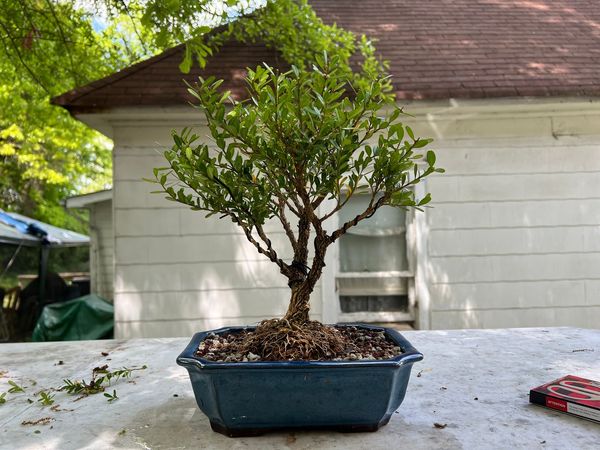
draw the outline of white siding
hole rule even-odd
[[[433,177],[426,183],[433,196],[432,207],[426,211],[427,245],[422,255],[429,300],[429,309],[424,322],[434,329],[545,326],[563,326],[600,327],[600,115],[596,112],[577,112],[575,107],[568,112],[550,107],[543,109],[521,111],[517,108],[509,119],[506,112],[476,111],[468,118],[464,114],[455,120],[442,114],[415,121],[414,126],[424,134],[437,135],[436,148],[440,167],[446,168],[446,174]]]
[[[112,212],[112,202],[109,200],[95,203],[89,205],[90,215],[90,232],[91,236],[90,253],[91,287],[91,292],[111,301],[113,300],[113,260],[114,246]]]
[[[448,173],[431,178],[425,187],[433,193],[433,207],[417,218],[418,230],[413,237],[418,248],[416,282],[420,327],[443,328],[569,325],[599,327],[600,320],[600,105],[594,101],[541,99],[537,100],[498,100],[409,105],[406,110],[417,117],[411,122],[418,135],[435,137],[439,163]],[[273,265],[256,253],[233,223],[192,212],[151,192],[155,187],[141,179],[152,176],[152,168],[164,165],[159,151],[170,146],[170,129],[180,129],[201,117],[194,110],[182,108],[168,110],[149,108],[98,115],[97,122],[111,132],[115,142],[114,157],[115,295],[117,337],[156,336],[186,336],[199,329],[254,322],[284,313],[288,294],[285,281]],[[321,286],[313,296],[313,318],[336,322],[339,310],[333,294],[336,248],[332,248]],[[267,224],[284,256],[289,257],[283,234],[276,232],[277,224]]]
[[[196,331],[230,325],[254,324],[263,319],[280,316],[285,313],[289,296],[286,280],[278,271],[277,267],[256,251],[239,228],[225,219],[205,218],[203,213],[192,211],[174,202],[166,200],[163,195],[149,193],[157,188],[141,178],[152,178],[152,168],[166,165],[159,150],[170,146],[172,128],[181,129],[186,124],[180,121],[176,123],[121,125],[114,128],[114,185],[113,190],[115,222],[115,316],[117,337],[189,336]],[[281,257],[289,260],[292,252],[278,223],[269,222],[265,227]],[[314,318],[321,319],[321,295],[319,286],[313,294],[312,314]],[[206,129],[199,129],[198,134],[207,135]]]

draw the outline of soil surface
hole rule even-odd
[[[336,327],[349,343],[344,351],[319,360],[325,361],[330,360],[336,361],[361,360],[384,360],[393,358],[403,353],[402,349],[394,342],[387,338],[383,331],[366,329],[351,326],[347,327]],[[234,333],[220,334],[210,333],[200,344],[195,355],[214,362],[243,362],[262,361],[261,357],[250,352],[246,353],[242,350],[244,341],[253,331],[243,331]]]

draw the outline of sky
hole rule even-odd
[[[238,5],[234,7],[228,6],[226,1],[222,0],[212,0],[212,9],[219,17],[222,13],[226,13],[230,20],[236,18],[243,11],[250,12],[265,5],[268,0],[239,0]],[[99,7],[99,3],[83,0],[79,0],[75,4],[93,14],[92,24],[93,28],[96,32],[101,32],[108,26],[107,21],[107,13],[106,8]],[[199,14],[195,19],[194,26],[214,26],[219,25],[219,20],[210,14]]]

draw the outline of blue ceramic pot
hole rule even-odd
[[[177,363],[188,370],[198,406],[208,416],[213,430],[229,436],[244,436],[261,434],[274,430],[299,428],[308,429],[328,428],[343,431],[374,431],[389,422],[391,416],[403,401],[413,363],[422,360],[423,356],[398,332],[391,329],[362,325],[352,325],[358,327],[382,331],[402,349],[404,353],[390,360],[240,362],[234,363],[214,362],[195,356],[199,344],[211,331],[217,334],[253,329],[253,327],[227,327],[216,330],[197,333],[177,359]]]

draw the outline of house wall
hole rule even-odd
[[[114,154],[114,184],[113,188],[115,239],[115,281],[114,292],[116,337],[190,336],[195,331],[231,325],[254,324],[264,319],[284,315],[289,298],[289,288],[276,266],[256,251],[239,228],[225,219],[205,218],[203,212],[197,212],[165,199],[163,195],[149,193],[157,188],[141,178],[152,178],[152,168],[166,165],[160,150],[171,146],[170,130],[192,125],[191,120],[200,118],[198,112],[192,110],[191,119],[188,109],[184,115],[167,116],[159,120],[141,120],[134,123],[120,120],[113,124]],[[291,250],[286,246],[285,235],[276,223],[268,223],[266,227],[279,254],[291,262]],[[314,294],[312,317],[321,320],[320,285]],[[195,130],[202,135],[209,134],[205,128],[199,127]]]
[[[505,102],[497,101],[484,104],[475,102],[436,108],[426,105],[415,105],[418,118],[412,124],[423,134],[435,137],[439,165],[446,169],[446,174],[430,178],[427,185],[433,196],[432,208],[427,210],[424,229],[426,243],[419,258],[421,270],[421,305],[427,304],[420,317],[422,327],[435,329],[558,326],[600,327],[600,109],[597,102],[569,101],[537,101]]]
[[[436,175],[418,189],[433,193],[433,207],[415,215],[411,246],[416,252],[415,292],[418,309],[418,327],[426,329],[568,325],[598,328],[600,311],[600,108],[597,102],[577,100],[520,100],[414,103],[406,108],[416,118],[407,120],[419,135],[434,137],[440,167],[446,167],[445,175]],[[230,223],[187,210],[151,192],[155,187],[141,180],[152,175],[152,168],[164,165],[160,150],[171,145],[170,131],[199,122],[200,114],[188,108],[119,110],[82,119],[111,135],[115,141],[114,154],[115,300],[117,337],[187,336],[198,330],[234,324],[249,324],[284,313],[289,294],[284,279],[269,261],[258,255],[239,230]],[[335,323],[339,310],[334,283],[337,248],[331,248],[322,281],[313,296],[313,318]],[[283,232],[273,233],[274,244],[285,249]],[[206,129],[198,128],[197,133],[206,135]],[[289,258],[289,248],[281,254]]]
[[[111,199],[110,200],[89,204],[90,218],[90,234],[91,234],[90,247],[91,292],[111,301],[113,300],[113,261],[114,241],[113,234],[112,203]]]

